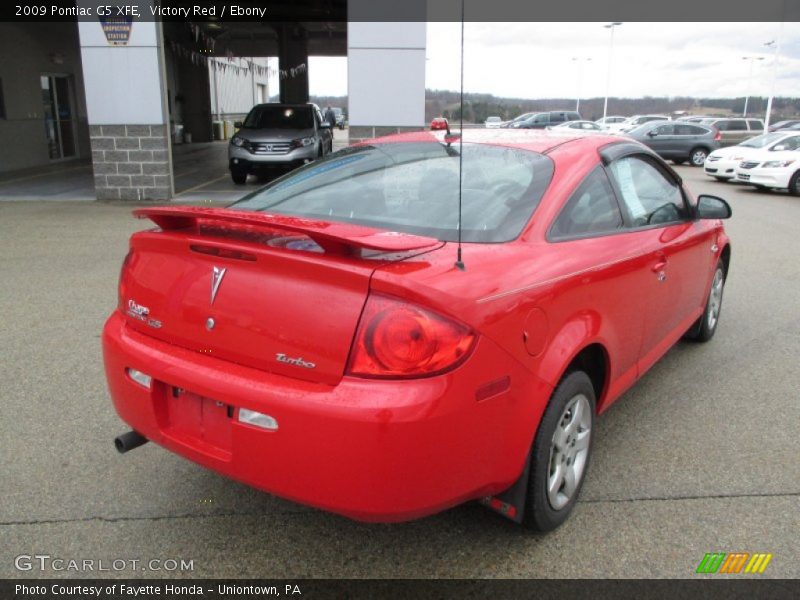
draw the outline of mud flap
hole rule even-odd
[[[509,519],[517,523],[521,523],[523,519],[528,489],[529,476],[531,456],[529,452],[522,474],[510,488],[495,496],[488,496],[480,499],[479,502]]]

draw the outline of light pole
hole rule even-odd
[[[580,113],[579,112],[580,103],[581,95],[581,86],[583,71],[583,62],[590,62],[592,59],[588,57],[583,58],[579,57],[571,57],[571,61],[577,62],[578,66],[578,74],[576,108],[576,112]]]
[[[610,84],[612,64],[613,45],[614,35],[614,30],[617,26],[621,26],[623,22],[614,22],[603,26],[610,30],[610,39],[608,61],[608,68],[606,86],[606,91],[603,112],[603,123],[605,123],[605,119],[607,115],[607,108]]]
[[[764,128],[765,133],[769,131],[769,126],[771,115],[772,102],[774,97],[778,66],[781,38],[783,30],[783,22],[781,21],[778,38],[776,42],[775,40],[763,44],[768,47],[774,47],[773,70],[771,88],[770,94],[767,105]]]
[[[743,117],[746,117],[750,92],[752,84],[752,79],[753,67],[754,61],[759,60],[764,60],[764,58],[759,56],[743,56],[742,59],[749,61],[749,71],[747,83],[747,94],[745,98],[744,108],[743,113]]]

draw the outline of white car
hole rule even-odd
[[[635,115],[626,119],[625,121],[618,125],[617,131],[624,133],[626,133],[650,121],[671,120],[670,116],[662,115]]]
[[[491,116],[486,119],[485,124],[485,128],[500,128],[503,123],[502,119],[497,116]]]
[[[704,170],[705,174],[720,181],[730,181],[736,177],[736,167],[743,161],[759,155],[764,151],[774,151],[791,150],[800,147],[800,131],[795,133],[789,132],[776,132],[759,135],[734,146],[730,146],[713,151],[707,158],[704,164]]]
[[[779,151],[774,150],[770,151],[764,151],[741,162],[736,168],[736,181],[752,185],[761,190],[776,189],[787,189],[793,195],[800,195],[800,150],[787,150]]]
[[[622,125],[626,121],[627,117],[621,116],[609,116],[596,120],[595,123],[602,129],[612,131],[617,131]]]
[[[604,131],[595,121],[580,120],[576,121],[569,121],[553,126],[545,128],[553,131],[562,132],[566,130],[578,131],[584,133],[604,133]]]

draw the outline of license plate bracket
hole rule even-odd
[[[212,452],[216,450],[228,454],[231,448],[233,406],[178,388],[172,388],[167,400],[167,425],[165,429],[172,437],[195,443],[201,447],[211,446],[205,450]]]

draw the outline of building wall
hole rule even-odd
[[[349,22],[348,27],[348,112],[351,139],[359,139],[379,133],[418,129],[424,127],[426,27],[426,22]]]
[[[79,22],[80,42],[85,84],[96,195],[99,200],[165,200],[172,196],[170,144],[166,99],[162,37],[159,23],[134,20],[127,44],[113,45],[109,43],[99,21]]]
[[[279,90],[270,88],[267,73],[259,74],[256,69],[250,69],[237,73],[235,69],[214,67],[214,64],[236,66],[242,69],[247,68],[250,60],[256,65],[265,68],[270,67],[277,68],[277,59],[271,60],[267,57],[237,58],[230,59],[217,57],[209,61],[208,67],[209,73],[211,110],[214,120],[219,115],[221,119],[242,117],[247,114],[254,105],[258,103],[257,90],[257,84],[268,86],[268,91],[271,96],[276,96]]]
[[[75,117],[77,157],[89,157],[89,140],[83,78],[77,28],[76,24],[36,22],[32,23],[0,23],[0,77],[2,81],[6,118],[0,118],[0,172],[51,164],[46,136],[40,77],[45,74],[70,75]]]

